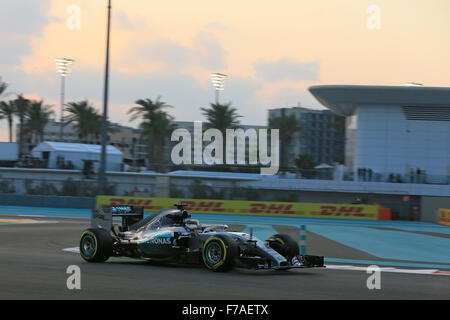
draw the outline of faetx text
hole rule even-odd
[[[265,315],[263,314],[268,315],[268,313],[267,309],[268,305],[227,305],[227,307],[226,311],[227,315]]]

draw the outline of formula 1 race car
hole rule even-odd
[[[186,263],[201,264],[214,271],[227,271],[234,267],[257,269],[279,269],[324,267],[323,256],[299,255],[299,247],[296,241],[288,235],[280,234],[275,234],[265,241],[256,238],[251,234],[227,231],[228,225],[207,225],[203,226],[186,211],[183,204],[176,204],[177,209],[164,209],[144,218],[143,207],[127,206],[101,207],[97,210],[93,210],[91,218],[91,227],[82,233],[79,246],[81,257],[88,262],[104,262],[110,257],[126,257],[171,263]],[[115,217],[121,217],[121,224],[114,225]]]

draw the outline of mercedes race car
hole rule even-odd
[[[197,219],[192,219],[190,214],[186,211],[183,204],[176,204],[176,209],[164,209],[144,218],[143,207],[125,206],[101,207],[97,210],[93,210],[91,218],[91,227],[82,233],[79,245],[81,257],[88,262],[103,262],[112,257],[128,257],[168,263],[185,263],[202,264],[207,268],[214,271],[226,271],[232,268],[271,269],[283,270],[293,268],[301,268],[324,267],[323,256],[299,255],[299,247],[296,241],[288,235],[280,234],[275,234],[265,241],[258,239],[251,234],[228,231],[228,225],[201,225]],[[115,224],[117,217],[121,218],[121,223]]]

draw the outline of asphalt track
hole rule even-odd
[[[280,272],[272,270],[236,270],[226,273],[215,273],[201,267],[173,265],[169,266],[123,258],[112,258],[105,263],[98,264],[84,262],[78,254],[63,249],[76,247],[82,230],[89,227],[89,220],[64,218],[48,215],[17,216],[17,210],[0,210],[0,299],[168,299],[182,300],[203,299],[239,300],[244,299],[263,300],[316,299],[429,299],[433,300],[450,299],[450,276],[444,274],[450,271],[450,264],[445,260],[446,250],[432,254],[426,254],[421,251],[410,250],[411,257],[427,258],[431,261],[400,259],[391,259],[390,254],[395,254],[395,245],[387,250],[387,255],[381,258],[374,254],[380,250],[375,243],[372,249],[363,244],[359,251],[351,242],[353,238],[359,243],[362,225],[336,221],[307,221],[308,234],[308,253],[325,255],[329,269],[299,269]],[[273,231],[288,233],[296,237],[299,231],[297,225],[290,220],[280,224],[280,220],[246,220],[241,217],[229,216],[225,217],[206,217],[207,222],[228,222],[231,228],[238,230],[248,230],[249,226],[254,227],[255,234],[261,236]],[[430,237],[431,245],[450,241],[448,229],[433,228],[433,225],[412,224],[404,225],[379,225],[375,223],[370,229],[386,232],[396,232]],[[368,290],[367,285],[368,274],[365,268],[369,262],[375,262],[381,266],[392,266],[381,273],[381,289]],[[77,265],[81,270],[81,290],[68,290],[66,283],[68,278],[67,267]],[[421,270],[436,270],[440,265],[439,272],[420,274]],[[356,237],[348,237],[351,227],[355,228]],[[395,235],[401,243],[403,234]],[[422,264],[430,268],[417,268]],[[296,221],[302,225],[306,221]],[[346,239],[341,232],[347,233]]]

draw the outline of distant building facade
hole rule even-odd
[[[108,138],[108,143],[121,151],[126,162],[137,161],[143,162],[147,157],[148,151],[147,142],[141,138],[141,130],[126,126],[114,123],[111,123],[109,127]],[[30,154],[32,149],[36,147],[41,142],[46,141],[93,144],[101,144],[101,136],[91,136],[85,139],[81,139],[74,124],[73,123],[65,124],[63,130],[63,135],[61,140],[60,133],[60,122],[50,120],[44,128],[43,137],[42,141],[36,137],[26,133],[23,138],[23,149],[25,154]],[[17,125],[16,134],[17,134],[16,141],[19,141],[19,125]]]
[[[294,107],[280,108],[269,109],[269,119],[285,116],[289,116],[293,115],[299,122],[302,131],[294,133],[289,150],[289,166],[295,166],[294,159],[298,157],[301,153],[306,153],[312,156],[316,164],[323,164],[321,163],[331,164],[337,162],[343,162],[344,156],[345,134],[345,126],[339,123],[345,124],[345,118],[336,114],[329,110],[318,110],[306,108],[299,105]]]
[[[322,85],[310,87],[309,91],[315,96],[320,103],[334,112],[347,117],[347,166],[353,176],[354,180],[394,182],[423,183],[440,183],[445,184],[450,182],[450,87],[404,86],[344,85]]]
[[[151,158],[151,151],[149,147],[151,143],[147,138],[141,137],[141,129],[134,128],[110,122],[108,134],[108,144],[117,148],[123,153],[124,162],[133,166],[149,166],[148,160]],[[36,137],[26,133],[23,138],[23,146],[24,154],[31,154],[31,151],[40,143],[46,141],[94,144],[101,144],[101,136],[91,136],[85,139],[81,139],[74,124],[70,123],[64,126],[62,139],[60,139],[60,122],[50,120],[44,128],[43,137],[42,141]],[[162,160],[167,166],[172,166],[171,157],[172,149],[179,141],[170,141],[170,136],[168,136],[162,151]],[[173,121],[174,129],[182,128],[188,130],[192,137],[191,148],[192,160],[194,155],[194,121]],[[238,125],[242,130],[253,129],[258,133],[258,129],[267,129],[267,126]],[[248,152],[249,142],[247,138],[245,142],[246,152],[246,160],[248,163]],[[206,122],[202,122],[202,133],[207,129]],[[211,142],[204,140],[202,149]],[[16,131],[17,134],[16,141],[18,141],[19,126]],[[235,141],[235,155],[238,147]]]

